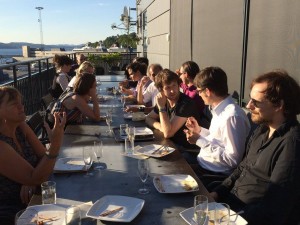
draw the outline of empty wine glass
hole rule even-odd
[[[228,225],[230,222],[230,208],[228,204],[222,203],[215,203],[215,207],[214,222],[215,225]]]
[[[111,125],[112,121],[112,115],[108,113],[107,112],[106,118],[106,122],[108,126],[108,130],[107,133],[110,134],[112,133]]]
[[[117,89],[116,87],[112,87],[112,91],[114,95],[114,99],[115,97],[116,99]]]
[[[194,221],[195,221],[197,225],[203,225],[205,224],[208,212],[208,200],[207,196],[202,195],[198,195],[194,197]]]
[[[85,164],[86,174],[85,176],[88,177],[93,175],[93,174],[89,172],[89,168],[92,162],[93,155],[92,150],[93,149],[89,146],[85,146],[84,148],[83,146],[83,160]]]
[[[149,193],[149,189],[147,189],[145,183],[148,177],[149,173],[149,164],[147,159],[139,159],[138,162],[138,173],[140,178],[143,183],[143,187],[138,190],[139,193],[142,194],[147,194]]]
[[[134,148],[135,132],[135,127],[129,126],[127,129],[127,135],[129,142],[130,142],[128,147],[129,147],[132,153],[134,153]]]
[[[122,109],[124,112],[126,105],[126,99],[124,95],[122,95],[120,99],[122,104]]]
[[[100,164],[100,159],[103,155],[103,145],[102,141],[95,141],[94,144],[94,153],[97,159],[97,161],[98,165],[94,167],[94,169],[99,170],[105,169],[103,168],[105,167]]]

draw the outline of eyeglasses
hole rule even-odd
[[[197,89],[198,94],[200,94],[204,91],[206,90],[204,89]]]
[[[262,103],[264,102],[262,101],[258,101],[254,99],[250,98],[248,105],[249,104],[253,104],[254,107],[259,108],[260,108]]]

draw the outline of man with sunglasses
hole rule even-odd
[[[187,158],[190,164],[193,164],[193,168],[200,178],[205,174],[224,175],[228,175],[236,168],[243,158],[245,150],[245,144],[250,128],[249,120],[243,110],[239,107],[228,93],[227,76],[225,72],[220,67],[207,67],[197,74],[194,80],[196,86],[199,94],[203,100],[205,104],[210,106],[212,115],[212,118],[209,130],[199,126],[197,122],[194,118],[187,118],[186,126],[189,130],[185,130],[187,140],[192,144],[197,144],[201,149],[197,157],[198,158]],[[206,184],[210,183],[211,179],[205,180],[202,178],[203,183]]]
[[[284,71],[280,70],[276,70],[259,76],[253,80],[251,85],[250,100],[246,107],[250,110],[252,121],[260,125],[254,132],[249,141],[246,150],[246,156],[237,168],[222,184],[215,188],[211,194],[216,200],[229,203],[231,209],[237,211],[244,210],[243,217],[247,220],[249,225],[253,224],[258,225],[298,225],[300,220],[299,214],[300,210],[299,204],[300,196],[300,125],[297,120],[297,116],[300,112],[300,88],[298,83]]]

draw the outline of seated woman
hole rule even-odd
[[[51,132],[52,141],[48,151],[42,144],[29,126],[25,122],[26,116],[24,112],[24,107],[22,103],[21,95],[17,89],[7,86],[2,86],[0,89],[0,217],[1,225],[14,225],[14,217],[17,212],[25,208],[35,191],[35,187],[48,179],[53,170],[59,151],[62,141],[66,119],[65,114],[61,117],[58,113],[54,114],[55,120],[54,128]]]
[[[51,114],[58,112],[66,112],[67,120],[66,125],[73,124],[78,124],[82,123],[83,117],[84,116],[92,120],[96,121],[100,121],[100,113],[99,104],[97,99],[96,82],[95,75],[87,73],[82,74],[77,74],[75,79],[73,91],[65,92],[63,97],[60,98],[54,105],[51,111]],[[52,116],[48,117],[50,128],[53,124]],[[87,104],[91,99],[93,106],[92,108]]]
[[[64,55],[55,55],[53,59],[54,64],[56,69],[57,74],[54,77],[52,85],[49,90],[50,94],[56,99],[67,89],[69,81],[71,80],[70,76],[68,74],[71,68],[71,66],[73,62],[68,56]]]
[[[84,73],[87,73],[94,74],[94,66],[88,61],[83,61],[85,62],[81,63],[79,67],[76,71],[76,75]],[[71,80],[68,85],[68,88],[71,90],[73,90],[74,83],[76,79],[76,76],[74,76]]]

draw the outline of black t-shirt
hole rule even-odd
[[[172,109],[167,103],[166,105],[167,113],[170,119],[175,116],[184,117],[188,118],[189,117],[195,117],[199,124],[200,120],[200,117],[201,113],[199,109],[200,108],[196,106],[195,101],[194,101],[189,97],[182,93],[180,93],[180,96],[175,106]],[[170,138],[173,142],[186,148],[192,149],[199,148],[198,146],[190,144],[186,139],[186,136],[183,130],[188,128],[184,125],[174,134],[174,136]],[[154,111],[155,113],[159,114],[158,108],[156,104]]]

